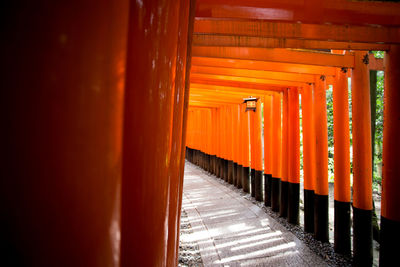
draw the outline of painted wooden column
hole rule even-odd
[[[168,175],[171,164],[171,139],[177,138],[172,135],[173,130],[172,117],[174,106],[173,96],[176,73],[176,63],[178,47],[179,15],[184,7],[172,1],[140,2],[130,4],[130,14],[128,39],[127,75],[125,97],[123,162],[122,187],[121,266],[131,266],[140,264],[153,265],[167,265],[167,251],[168,223],[167,219],[171,195],[168,185],[170,181]],[[147,240],[151,246],[143,246],[143,240]]]
[[[279,201],[279,178],[274,178],[274,192],[272,192],[272,166],[271,166],[273,154],[272,153],[272,141],[273,121],[272,113],[273,115],[272,108],[272,95],[264,95],[264,108],[263,112],[264,118],[264,198],[264,202],[265,206],[271,206],[271,201],[275,202],[274,203],[275,210],[279,210],[277,208]],[[273,200],[272,199],[272,195],[274,195]]]
[[[368,60],[368,52],[356,51],[354,55],[355,59],[355,64],[352,73],[352,120],[353,124],[352,128],[353,132],[353,246],[354,260],[355,264],[364,266],[368,265],[372,265],[372,175],[372,168],[371,163],[372,159],[371,150],[371,127],[369,77]]]
[[[170,140],[170,154],[171,162],[168,175],[170,197],[169,204],[168,221],[169,225],[168,236],[167,261],[167,266],[175,266],[178,264],[177,259],[179,244],[180,216],[181,211],[179,205],[182,192],[180,186],[182,178],[183,180],[182,166],[182,149],[184,149],[184,145],[182,145],[183,133],[183,117],[185,97],[185,80],[187,60],[188,30],[189,11],[190,5],[184,0],[180,0],[181,5],[179,15],[179,21],[178,43],[175,85],[175,89],[173,94],[174,104],[172,119],[172,137]]]
[[[233,161],[233,152],[234,154],[233,147],[233,106],[229,104],[228,109],[227,119],[228,125],[227,131],[228,149],[228,178],[227,183],[228,181],[231,185],[233,182],[233,166],[234,168]]]
[[[314,87],[313,83],[303,87],[301,98],[302,108],[302,117],[303,139],[303,161],[304,183],[304,230],[310,233],[314,233],[314,187],[316,171],[315,164],[315,148],[316,144],[315,137],[314,106]]]
[[[385,96],[384,119],[383,154],[382,200],[381,221],[381,233],[380,266],[389,266],[398,260],[398,250],[396,245],[400,237],[400,214],[399,210],[400,200],[400,166],[397,155],[400,150],[400,127],[399,123],[400,113],[400,64],[400,46],[396,45],[392,45],[387,53],[385,53]]]
[[[237,143],[238,145],[237,134],[238,116],[237,105],[232,105],[232,153],[232,161],[233,165],[232,172],[232,184],[236,186],[237,184]]]
[[[244,154],[243,147],[243,143],[242,145],[243,139],[243,129],[242,131],[243,125],[243,119],[242,104],[238,104],[238,129],[237,127],[238,134],[238,141],[237,139],[238,147],[238,157],[237,182],[237,188],[242,188],[242,184],[243,176],[242,178],[243,168],[243,152]]]
[[[288,90],[289,106],[289,137],[288,135],[290,149],[288,154],[289,158],[289,165],[288,188],[288,222],[294,224],[299,224],[299,211],[300,189],[300,140],[299,117],[299,95],[297,87],[293,87]]]
[[[288,179],[289,171],[288,173],[289,167],[289,153],[290,153],[288,141],[289,141],[288,135],[289,129],[289,111],[288,94],[289,88],[284,91],[283,98],[283,104],[282,117],[283,121],[282,123],[283,127],[282,140],[282,156],[283,154],[282,163],[282,175],[279,187],[279,200],[280,198],[279,207],[279,213],[281,217],[287,217],[288,199]]]
[[[255,134],[255,112],[251,111],[247,111],[249,112],[250,126],[250,158],[251,156],[250,164],[251,168],[250,169],[250,180],[251,196],[255,198],[255,157],[256,153]]]
[[[240,111],[240,107],[237,103],[233,106],[234,120],[235,121],[234,126],[233,132],[234,134],[234,138],[233,142],[234,146],[234,184],[237,188],[238,187],[239,173],[239,153],[240,139],[239,135],[240,127],[239,115]]]
[[[279,202],[279,185],[282,175],[282,106],[282,92],[276,92],[273,96],[273,103],[272,112],[273,116],[272,127],[272,135],[271,133],[272,141],[272,145],[271,168],[272,178],[270,179],[275,179],[274,186],[274,191],[273,195],[274,201]]]
[[[326,93],[326,77],[322,75],[323,76],[316,76],[315,83],[315,101],[314,105],[315,125],[316,147],[316,166],[315,189],[314,220],[314,230],[315,238],[323,242],[329,242],[329,221],[328,198],[329,193],[328,176],[328,145],[327,122]]]
[[[3,72],[0,102],[2,127],[1,140],[2,152],[0,188],[0,235],[1,243],[0,266],[119,266],[119,251],[121,179],[122,132],[125,72],[129,2],[123,0],[98,2],[95,7],[87,1],[64,2],[24,1],[7,4],[7,15],[3,17],[2,49],[7,52],[2,55]]]
[[[347,69],[341,69],[337,68],[333,90],[333,116],[334,138],[334,207],[335,211],[334,236],[335,241],[334,246],[336,252],[347,255],[351,253],[350,226],[350,203],[351,199],[350,194],[350,159],[349,114],[348,81]]]
[[[243,164],[242,183],[243,191],[247,193],[251,192],[250,191],[250,164],[249,160],[250,156],[249,154],[250,150],[250,146],[249,125],[249,113],[245,111],[245,104],[242,104],[243,126],[242,130],[243,130],[243,137],[242,141],[243,145]]]
[[[254,168],[254,183],[255,193],[254,193],[256,201],[263,201],[262,194],[263,189],[262,184],[263,178],[262,155],[262,141],[261,137],[262,133],[261,124],[261,100],[258,100],[256,104],[256,112],[251,112],[253,116],[253,126],[252,130],[254,130],[253,137],[253,141],[254,147],[252,144],[252,153],[254,153],[254,166],[252,163],[252,168]]]

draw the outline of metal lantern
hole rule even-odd
[[[256,103],[258,99],[254,97],[248,97],[250,98],[245,98],[243,103],[246,103],[246,111],[249,111],[250,110],[255,112],[256,110]]]

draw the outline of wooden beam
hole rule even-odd
[[[351,54],[342,55],[318,52],[302,51],[293,50],[277,48],[273,49],[261,48],[228,47],[204,47],[196,46],[192,48],[192,55],[198,57],[209,57],[222,58],[241,59],[265,61],[279,62],[300,64],[324,66],[339,67],[354,67],[354,56]]]
[[[198,66],[194,65],[191,69],[191,73],[208,74],[223,75],[254,78],[265,79],[302,82],[309,83],[314,82],[314,75],[310,74],[289,73],[272,71],[254,70],[242,69],[234,68],[218,67]]]
[[[300,87],[305,85],[307,83],[303,82],[287,81],[268,79],[251,78],[247,77],[232,76],[224,75],[207,74],[195,73],[191,73],[191,78],[190,76],[191,81],[214,80],[228,81],[235,82],[244,82],[258,84],[266,86],[270,85],[281,86],[291,86]]]
[[[335,68],[333,67],[320,66],[299,64],[276,62],[271,62],[250,60],[232,59],[221,58],[205,57],[192,57],[192,66],[208,66],[225,67],[247,69],[257,70],[274,71],[286,72],[291,73],[295,73],[314,74],[335,76]]]
[[[370,70],[384,71],[384,65],[383,58],[375,58],[371,53],[369,57],[369,62],[368,66]]]
[[[293,0],[271,0],[267,1],[257,0],[221,0],[217,1],[213,0],[198,0],[196,11],[196,17],[227,18],[254,19],[259,19],[275,21],[298,22],[306,23],[323,24],[327,23],[336,24],[361,25],[375,25],[396,26],[400,26],[400,4],[391,2],[376,2],[358,1],[336,0],[303,1]]]
[[[191,91],[198,90],[215,92],[219,92],[233,94],[259,95],[269,94],[268,93],[268,91],[275,92],[280,92],[286,89],[286,87],[272,87],[270,86],[261,90],[260,89],[256,89],[241,87],[227,86],[219,85],[207,84],[191,83],[190,85],[190,89]]]
[[[191,84],[193,83],[205,85],[212,85],[223,86],[240,88],[251,89],[261,90],[270,91],[279,86],[274,86],[263,84],[252,83],[248,82],[234,81],[225,80],[211,79],[192,79],[191,77]],[[283,89],[279,91],[281,91],[290,86],[280,86]]]
[[[246,36],[228,35],[204,34],[195,34],[193,36],[193,46],[223,46],[246,47],[269,48],[289,48],[312,49],[326,49],[349,50],[360,50],[364,51],[368,50],[381,51],[385,51],[389,50],[389,45],[385,44],[360,43],[356,42],[345,42],[327,41],[305,40],[297,39],[277,38]]]
[[[378,43],[395,44],[400,43],[400,28],[394,27],[358,26],[350,25],[337,25],[325,24],[321,25],[315,24],[273,22],[262,20],[234,20],[196,19],[194,27],[194,33],[199,34],[215,34],[241,36],[282,38],[301,39],[327,41],[356,42],[367,43]],[[371,51],[371,48],[366,49]]]

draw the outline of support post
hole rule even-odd
[[[289,145],[288,141],[289,141],[288,135],[289,129],[289,103],[288,94],[289,88],[284,91],[283,98],[283,108],[282,113],[283,121],[282,126],[283,124],[282,143],[282,156],[283,154],[282,163],[282,174],[281,181],[279,187],[279,197],[280,201],[279,206],[279,212],[281,217],[287,217],[288,193],[288,187],[289,165]]]
[[[304,183],[304,228],[305,232],[312,233],[314,232],[314,187],[316,171],[315,164],[315,147],[316,143],[315,138],[314,104],[314,84],[309,84],[303,88],[301,101],[302,105],[302,116],[303,138],[303,161]]]
[[[264,198],[264,202],[265,206],[271,206],[272,199],[272,195],[274,195],[273,204],[273,210],[278,210],[277,205],[278,207],[279,201],[279,187],[275,186],[275,192],[272,192],[272,183],[279,185],[279,181],[274,180],[274,182],[271,181],[274,179],[279,179],[277,178],[273,178],[272,175],[271,164],[273,155],[272,152],[272,133],[273,129],[272,104],[272,96],[268,95],[264,95],[264,105],[263,109],[264,121]]]
[[[362,51],[356,51],[354,54],[355,61],[354,68],[352,72],[352,120],[353,124],[352,128],[353,132],[353,245],[354,261],[356,265],[365,266],[372,265],[373,256],[372,253],[372,188],[371,147],[370,100],[369,79],[368,58],[368,52]]]
[[[288,93],[289,103],[289,155],[289,165],[288,188],[288,222],[294,224],[299,224],[299,211],[300,189],[300,140],[299,117],[299,96],[297,86],[289,89]]]
[[[343,68],[341,69],[337,68],[336,71],[335,82],[333,88],[333,104],[334,148],[334,208],[335,212],[334,223],[334,248],[336,252],[347,255],[351,254],[350,225],[351,227],[350,216],[350,158],[349,113],[347,69]]]
[[[400,165],[397,156],[400,150],[400,127],[399,123],[400,111],[400,56],[400,45],[392,45],[387,53],[385,53],[385,97],[383,139],[383,168],[382,187],[381,232],[380,261],[380,266],[389,266],[398,260],[398,248],[397,244],[400,239],[400,213],[399,209],[400,203],[400,196],[399,192],[400,186]]]
[[[316,151],[316,171],[315,190],[314,221],[314,234],[316,239],[325,242],[329,242],[329,221],[328,198],[329,191],[328,182],[328,145],[327,122],[326,93],[326,77],[322,75],[320,76],[316,76],[315,83],[315,113]]]

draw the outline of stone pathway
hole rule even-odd
[[[204,266],[327,266],[326,262],[320,257],[314,253],[301,241],[258,207],[238,193],[220,183],[215,176],[212,176],[193,164],[186,161],[183,197],[183,208],[186,212],[192,228],[193,233],[185,236],[186,241],[198,243]]]

